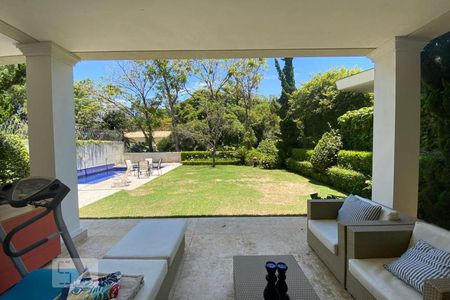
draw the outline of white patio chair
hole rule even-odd
[[[158,175],[161,175],[162,173],[161,171],[162,159],[159,159],[157,163],[156,162],[156,166],[154,163],[153,167],[157,169],[158,173]]]
[[[141,174],[145,174],[148,178],[150,176],[149,169],[150,169],[149,164],[147,160],[143,160],[138,162],[138,177],[139,179]]]
[[[137,170],[133,164],[131,160],[125,160],[126,167],[129,172],[130,175],[136,175],[136,172]]]
[[[153,165],[153,159],[151,158],[146,158],[145,160],[148,162],[149,170],[148,169],[150,176],[152,175]]]

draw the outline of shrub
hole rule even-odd
[[[250,150],[246,153],[245,160],[246,165],[254,165],[255,162],[260,167],[267,169],[271,169],[275,168],[279,165],[278,154],[278,150],[276,146],[276,141],[267,139],[262,141],[261,141],[257,149]]]
[[[338,152],[338,157],[337,162],[338,166],[352,170],[360,172],[367,176],[372,176],[372,152],[358,151],[342,150]]]
[[[373,135],[373,107],[364,107],[357,110],[348,111],[337,119],[345,150],[346,149],[372,151]]]
[[[0,133],[0,185],[18,180],[25,177],[29,176],[29,157],[27,149],[23,141],[17,136],[8,134]]]
[[[342,147],[342,143],[341,138],[337,130],[332,129],[328,132],[324,133],[314,149],[314,153],[311,157],[311,162],[314,168],[319,172],[324,173],[326,169],[337,164],[337,155],[339,151]]]
[[[338,167],[335,166],[330,168],[326,172],[330,184],[334,187],[344,192],[356,194],[361,195],[366,197],[370,197],[371,192],[367,185],[368,185],[366,176],[359,172]]]
[[[312,154],[313,156],[314,150],[312,149],[307,149],[297,148],[293,148],[292,151],[291,157],[296,160],[299,161],[310,161]]]

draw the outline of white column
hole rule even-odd
[[[401,37],[397,37],[373,51],[370,56],[373,60],[375,65],[375,74],[374,87],[375,97],[374,112],[373,167],[373,184],[372,199],[383,204],[414,216],[417,214],[420,137],[420,53],[426,42]]]
[[[65,221],[72,236],[78,236],[82,231],[80,227],[77,188],[75,128],[73,85],[73,66],[79,58],[66,50],[51,42],[42,42],[30,44],[21,44],[17,46],[26,57],[26,73],[29,145],[32,176],[47,176],[57,178],[67,185],[71,190],[62,203],[62,210]]]

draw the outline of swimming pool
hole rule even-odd
[[[109,165],[99,166],[83,169],[77,171],[78,179],[78,184],[93,184],[101,182],[111,178],[119,174],[123,174],[127,168],[121,167],[117,167],[112,164]]]

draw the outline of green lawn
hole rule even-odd
[[[225,165],[214,168],[207,166],[182,166],[132,191],[121,191],[90,205],[80,209],[80,215],[84,218],[148,217],[175,216],[217,216],[240,215],[293,215],[306,214],[306,201],[311,193],[318,192],[323,198],[329,194],[339,195],[343,194],[326,186],[312,182],[308,179],[299,175],[282,170],[266,170],[243,166],[231,166]]]

